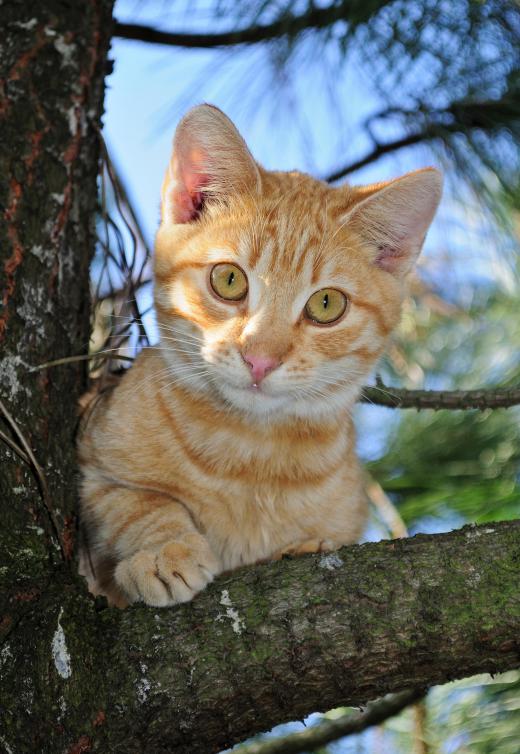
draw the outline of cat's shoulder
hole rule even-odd
[[[98,376],[90,381],[89,388],[81,397],[79,403],[80,427],[80,435],[84,433],[87,427],[92,421],[96,421],[114,411],[120,413],[122,407],[129,407],[134,401],[139,399],[139,395],[153,374],[161,370],[163,366],[158,347],[149,347],[142,350],[134,360],[130,368],[124,368]]]

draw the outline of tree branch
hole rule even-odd
[[[3,653],[1,735],[14,752],[69,751],[81,740],[93,750],[138,754],[211,754],[283,721],[299,719],[317,710],[360,705],[373,698],[412,687],[420,688],[480,672],[498,672],[520,665],[520,601],[518,596],[520,525],[519,521],[468,527],[451,533],[352,546],[331,554],[311,556],[244,569],[218,579],[191,603],[163,610],[137,606],[125,610],[103,609],[103,603],[88,596],[66,568],[47,570],[43,560],[28,569],[23,549],[2,546],[12,532],[0,530],[4,567],[0,569],[0,627],[9,637]]]
[[[347,164],[326,176],[323,180],[330,182],[334,182],[339,180],[347,175],[356,171],[377,160],[386,154],[397,151],[405,147],[414,145],[423,142],[430,141],[435,138],[439,138],[440,134],[438,128],[427,128],[422,131],[382,144],[377,144],[374,149],[361,158],[353,162]]]
[[[237,754],[299,754],[313,750],[344,737],[362,732],[372,726],[380,724],[399,713],[407,707],[423,697],[425,692],[418,690],[407,690],[394,695],[384,697],[367,705],[364,711],[346,714],[331,720],[325,719],[317,725],[310,727],[303,731],[278,738],[265,740],[241,747],[237,750]]]
[[[360,401],[390,408],[399,408],[432,409],[437,410],[442,409],[459,410],[477,409],[481,410],[513,407],[520,404],[520,387],[508,388],[496,388],[446,391],[424,390],[410,390],[402,388],[390,387],[381,384],[380,386],[364,386]]]
[[[476,130],[491,132],[510,127],[517,123],[519,118],[518,97],[515,89],[503,95],[501,99],[493,99],[481,101],[456,101],[444,110],[433,110],[427,113],[410,112],[394,110],[381,113],[370,119],[384,121],[385,117],[399,115],[417,120],[419,116],[426,116],[429,121],[422,129],[386,143],[379,143],[374,139],[374,148],[364,156],[339,168],[323,179],[328,182],[334,182],[374,162],[383,156],[409,146],[432,141],[438,139],[445,142],[450,135],[459,134],[464,135]]]
[[[230,46],[241,44],[254,44],[287,36],[294,36],[308,29],[322,29],[332,25],[341,19],[358,22],[372,14],[373,10],[363,9],[363,2],[351,2],[322,8],[310,6],[308,11],[300,15],[285,14],[270,24],[251,26],[240,30],[232,29],[224,32],[207,34],[176,32],[166,32],[147,25],[121,23],[116,21],[114,25],[113,34],[118,37],[150,43],[188,48],[210,48]]]

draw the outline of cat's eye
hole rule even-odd
[[[318,291],[311,296],[307,302],[305,308],[305,315],[313,322],[319,324],[329,324],[334,322],[342,316],[347,308],[348,300],[345,294],[336,289],[330,288],[325,288]]]
[[[210,283],[213,290],[221,299],[232,301],[239,301],[245,298],[248,290],[248,282],[245,274],[238,266],[228,263],[220,263],[213,267],[210,274]]]

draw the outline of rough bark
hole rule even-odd
[[[66,559],[73,550],[75,498],[74,429],[74,408],[84,385],[85,366],[81,363],[62,370],[29,371],[33,365],[84,351],[89,339],[89,293],[88,270],[95,242],[94,225],[98,163],[98,140],[95,132],[100,122],[112,1],[96,0],[81,3],[47,0],[38,4],[14,0],[0,5],[1,50],[0,66],[0,398],[11,413],[43,468]],[[0,441],[0,501],[4,536],[16,532],[16,543],[44,558],[48,552],[48,537],[56,539],[33,470]],[[0,416],[0,430],[12,438],[12,431]]]
[[[80,3],[64,0],[44,0],[36,4],[15,0],[0,4],[1,45],[0,50],[0,397],[42,469],[42,477],[0,438],[0,642],[7,634],[23,643],[18,660],[27,661],[26,672],[45,661],[38,653],[37,635],[49,618],[45,612],[47,582],[62,583],[51,567],[71,560],[75,536],[76,478],[73,441],[77,400],[85,385],[85,364],[74,364],[66,369],[31,372],[30,368],[48,360],[85,351],[89,338],[89,264],[95,244],[94,223],[98,166],[98,137],[112,8],[112,0],[90,0]],[[32,728],[24,729],[27,713],[11,716],[8,701],[16,698],[15,706],[37,692],[4,674],[5,666],[0,669],[1,751],[41,751],[31,744]],[[16,446],[21,442],[0,410],[0,433]],[[40,705],[48,707],[43,717],[52,721],[55,701],[52,686],[47,697],[41,688]],[[9,744],[5,726],[14,726],[19,744]],[[0,665],[9,657],[9,647],[3,644]],[[25,608],[39,607],[24,621]],[[42,496],[42,481],[52,518]],[[59,751],[49,744],[48,751]]]
[[[3,614],[10,626],[2,647],[2,704],[0,736],[13,753],[98,751],[131,754],[210,754],[277,723],[340,705],[359,705],[374,697],[411,686],[418,688],[483,671],[496,672],[520,665],[520,601],[517,594],[520,557],[520,521],[468,528],[450,533],[347,547],[336,553],[253,567],[220,579],[189,604],[163,610],[136,606],[120,612],[88,597],[66,567],[42,573],[22,553],[12,572],[2,569]]]

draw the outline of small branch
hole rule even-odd
[[[374,148],[363,157],[338,169],[323,179],[329,182],[334,182],[377,160],[384,155],[419,143],[428,142],[438,139],[445,141],[449,135],[458,134],[467,135],[475,130],[494,131],[499,125],[505,129],[519,118],[514,96],[507,94],[500,99],[470,102],[456,101],[444,110],[432,110],[427,114],[430,122],[425,125],[423,130],[412,133],[390,142],[380,144],[374,138]],[[371,135],[370,120],[383,120],[392,115],[412,116],[412,112],[387,110],[371,118],[365,125]]]
[[[95,303],[99,303],[108,300],[114,300],[128,297],[128,284],[124,286],[107,292],[96,297]],[[146,278],[139,281],[132,281],[131,287],[134,292],[136,292],[145,286],[153,283],[152,279]]]
[[[65,547],[60,532],[59,523],[52,505],[46,477],[43,470],[39,464],[29,443],[23,434],[14,418],[0,399],[0,411],[18,439],[27,457],[28,464],[33,470],[40,488],[41,496],[50,519],[54,534],[58,541],[62,557],[65,561],[67,560]],[[13,443],[8,443],[11,447]],[[18,455],[21,455],[17,449]]]
[[[435,409],[463,410],[476,409],[483,410],[488,409],[507,408],[520,404],[520,387],[445,391],[423,390],[411,390],[393,387],[365,386],[359,401],[392,408],[398,408]]]
[[[238,748],[237,754],[298,754],[314,750],[329,743],[350,735],[359,733],[394,716],[413,703],[424,696],[424,692],[416,690],[407,690],[402,692],[383,698],[368,704],[364,711],[346,714],[334,720],[325,720],[319,724],[301,732],[294,733],[284,737],[266,740],[246,746]]]
[[[111,354],[103,351],[97,353],[87,354],[75,356],[65,357],[44,363],[30,368],[30,372],[40,371],[47,368],[76,362],[93,360],[98,359],[104,360],[115,359],[124,361],[133,362],[135,358],[124,355]]]
[[[432,140],[439,137],[439,130],[435,128],[428,128],[423,131],[389,142],[383,144],[379,144],[370,152],[363,157],[351,163],[347,164],[326,176],[324,180],[328,182],[334,182],[339,180],[347,175],[356,171],[377,160],[384,155],[415,144]],[[456,130],[462,130],[461,128]]]
[[[430,747],[426,738],[427,709],[424,700],[415,704],[412,709],[413,711],[413,720],[414,728],[413,732],[414,744],[414,754],[430,754]]]
[[[113,30],[113,35],[122,38],[156,44],[189,48],[211,48],[232,46],[242,44],[254,44],[287,36],[294,36],[307,29],[321,29],[332,25],[341,19],[348,20],[349,8],[345,2],[337,6],[322,8],[312,7],[306,12],[298,16],[288,15],[283,16],[270,24],[260,25],[254,25],[244,29],[227,31],[213,34],[205,34],[162,31],[147,25],[121,23],[116,21]]]
[[[0,430],[0,440],[1,440],[10,447],[13,452],[14,452],[28,464],[30,465],[30,459],[20,446],[12,440],[4,433]]]

